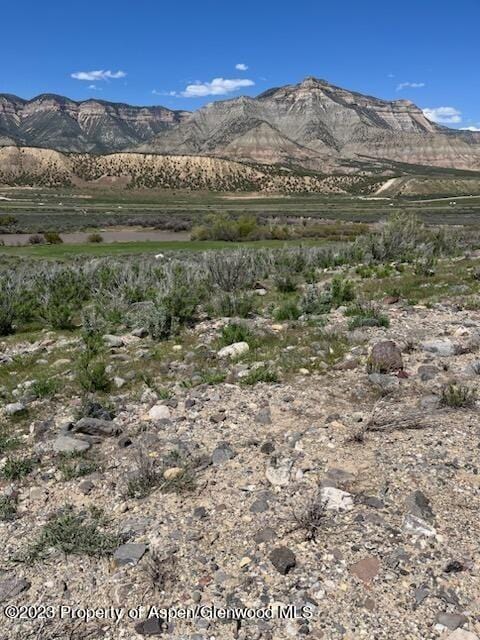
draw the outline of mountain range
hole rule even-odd
[[[175,111],[162,107],[138,107],[95,100],[76,102],[60,96],[45,94],[28,101],[9,94],[0,94],[0,146],[18,146],[41,147],[66,152],[105,154],[121,151],[165,155],[207,156],[249,162],[297,167],[327,174],[378,171],[379,166],[397,163],[454,169],[480,171],[480,133],[450,129],[428,120],[421,109],[408,100],[386,101],[337,87],[323,80],[308,77],[302,83],[271,89],[255,97],[240,97],[211,103],[194,112]]]

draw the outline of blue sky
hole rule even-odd
[[[208,102],[242,94],[255,95],[268,88],[298,82],[309,74],[326,79],[334,84],[387,99],[408,98],[429,111],[431,117],[455,127],[480,127],[480,37],[480,0],[456,0],[455,5],[427,0],[402,0],[401,4],[380,0],[346,0],[340,1],[300,0],[288,4],[269,0],[183,0],[179,2],[156,0],[82,0],[81,4],[58,0],[24,0],[20,3],[1,3],[2,35],[0,41],[0,91],[30,98],[43,92],[60,93],[79,100],[94,97],[137,104],[162,104],[171,108],[194,109]]]

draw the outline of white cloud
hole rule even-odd
[[[202,82],[198,81],[187,86],[185,90],[175,95],[188,98],[195,98],[213,95],[225,95],[233,92],[241,88],[254,86],[254,81],[247,79],[232,79],[216,78],[209,82]]]
[[[427,108],[423,109],[424,115],[430,120],[437,123],[446,124],[455,124],[460,123],[462,119],[461,115],[461,111],[453,107],[439,107],[437,108]]]
[[[243,63],[239,63],[235,65],[235,67],[236,69],[242,71],[247,71],[249,67],[245,64]]]
[[[466,131],[476,132],[480,132],[480,127],[470,126],[466,127],[461,128],[461,130]]]
[[[92,84],[88,86],[88,89],[92,90],[96,90],[100,91],[102,90],[101,87],[98,87],[94,84]]]
[[[178,97],[178,93],[174,91],[159,91],[155,89],[153,91],[152,89],[152,94],[159,96],[163,96]]]
[[[113,72],[110,70],[96,70],[92,71],[83,71],[72,73],[71,77],[78,80],[87,81],[107,81],[113,79],[118,79],[125,78],[127,74],[121,70]]]
[[[402,91],[403,89],[410,88],[422,88],[426,86],[427,85],[423,82],[405,82],[398,84],[398,85],[396,89],[398,91]]]

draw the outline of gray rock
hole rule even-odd
[[[79,489],[84,495],[88,495],[93,489],[94,488],[94,484],[92,481],[88,480],[83,480],[79,485]]]
[[[268,501],[264,499],[260,498],[253,502],[249,510],[253,513],[261,513],[266,512],[269,508]]]
[[[237,342],[222,348],[217,354],[219,358],[235,358],[245,354],[249,351],[249,347],[248,343],[244,342]]]
[[[52,446],[53,450],[57,453],[78,453],[86,451],[91,447],[90,443],[84,440],[82,440],[65,435],[60,435],[53,442]]]
[[[436,619],[436,623],[448,628],[448,629],[453,631],[462,626],[468,622],[468,618],[462,614],[448,613],[439,613]]]
[[[147,551],[147,547],[145,544],[133,543],[127,543],[120,546],[114,553],[113,558],[116,565],[121,566],[129,564],[132,565],[136,565]]]
[[[270,527],[265,527],[257,532],[254,536],[254,541],[259,544],[271,541],[277,538],[277,535],[274,529]]]
[[[104,342],[108,347],[115,348],[123,347],[124,343],[123,339],[119,337],[114,335],[107,334],[103,336],[103,340]]]
[[[135,625],[135,629],[136,633],[142,636],[157,636],[164,635],[168,630],[168,624],[166,621],[159,618],[152,617],[152,618],[146,620],[138,623]]]
[[[94,418],[85,417],[81,419],[73,426],[72,431],[74,433],[81,433],[93,436],[114,436],[121,433],[121,429],[110,421]]]
[[[421,345],[422,350],[431,353],[441,357],[447,357],[455,355],[456,351],[455,345],[450,339],[437,340],[424,341]]]
[[[434,516],[429,500],[425,494],[419,490],[416,490],[409,495],[406,500],[406,507],[408,512],[419,518],[420,518],[429,522],[433,522]]]
[[[259,410],[255,417],[255,422],[258,424],[267,425],[271,424],[271,412],[269,407],[263,407],[263,408]]]
[[[469,631],[459,628],[458,628],[451,634],[450,634],[446,640],[479,640],[478,635]]]
[[[138,327],[140,328],[136,328],[131,332],[134,337],[142,338],[146,338],[144,337],[148,336],[148,332],[146,328],[142,327]]]
[[[272,485],[281,487],[289,485],[290,479],[290,474],[293,463],[289,460],[283,460],[276,466],[268,466],[266,470],[265,475],[267,479]]]
[[[369,382],[373,385],[379,388],[382,392],[387,393],[392,392],[396,390],[400,387],[400,381],[398,377],[390,375],[379,373],[370,373],[368,376]]]
[[[435,378],[440,372],[438,368],[432,365],[422,365],[417,368],[417,373],[420,377],[421,381],[426,382],[431,380]]]
[[[369,358],[369,368],[371,372],[382,373],[387,373],[403,369],[403,361],[400,349],[399,348],[394,341],[389,340],[377,343],[373,346]]]
[[[12,416],[17,415],[25,411],[26,407],[24,403],[20,402],[14,402],[16,403],[11,403],[6,405],[4,410],[7,415]]]
[[[275,548],[270,554],[269,558],[272,564],[275,568],[280,574],[285,575],[292,569],[296,566],[296,556],[288,547],[283,546]]]
[[[215,449],[212,454],[212,463],[215,465],[220,465],[225,463],[234,456],[234,452],[227,443],[220,443]]]
[[[4,580],[0,582],[0,602],[4,602],[11,599],[30,588],[31,584],[30,582],[23,578],[18,578],[14,576]]]

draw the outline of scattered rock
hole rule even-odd
[[[249,347],[248,343],[244,342],[237,342],[222,348],[217,354],[219,358],[236,358],[241,356],[245,354],[249,351]]]
[[[134,543],[126,543],[117,548],[113,556],[114,563],[118,566],[129,565],[136,565],[141,559],[146,552],[148,547],[144,544]]]
[[[287,460],[281,462],[276,466],[268,466],[265,473],[267,479],[272,485],[277,486],[287,486],[290,481],[290,474],[292,466],[291,461]]]
[[[453,633],[448,636],[446,640],[479,640],[478,635],[469,631],[459,628],[457,628]]]
[[[442,340],[432,340],[426,341],[421,344],[421,348],[425,351],[443,357],[447,357],[455,355],[456,351],[455,345],[452,341],[448,339]]]
[[[285,575],[292,569],[296,566],[296,557],[294,553],[288,548],[284,546],[275,548],[270,554],[269,558],[272,564],[275,568],[280,574]]]
[[[171,414],[169,408],[163,404],[157,404],[150,409],[148,413],[148,418],[153,421],[168,419],[170,419]]]
[[[122,430],[111,421],[86,417],[81,419],[75,424],[71,430],[74,433],[80,433],[92,436],[117,436]]]
[[[394,341],[389,340],[377,343],[373,346],[368,361],[369,369],[371,372],[382,373],[387,373],[403,369],[403,361],[401,351]]]
[[[436,620],[437,624],[439,624],[453,631],[462,626],[468,622],[468,618],[462,614],[450,613],[438,613]]]
[[[324,503],[325,509],[336,511],[347,511],[353,509],[354,503],[353,496],[349,493],[334,487],[322,487],[321,492],[321,497]]]
[[[0,602],[5,602],[13,598],[23,592],[27,590],[31,587],[31,583],[25,579],[14,576],[3,580],[0,583]]]
[[[421,490],[416,490],[407,497],[406,502],[406,507],[409,512],[415,516],[429,522],[433,522],[434,516],[429,500]]]
[[[351,565],[349,569],[351,574],[354,575],[366,585],[370,584],[378,574],[381,564],[379,559],[373,556],[369,556]]]
[[[119,337],[114,335],[107,334],[103,336],[103,340],[106,345],[107,346],[111,348],[119,348],[124,346],[124,341],[123,339]]]
[[[64,435],[60,435],[53,442],[52,446],[53,450],[57,453],[80,453],[88,450],[91,446],[89,442],[68,436]]]
[[[220,465],[225,463],[234,456],[234,452],[227,443],[220,443],[215,449],[212,454],[212,463],[215,465]]]
[[[181,477],[184,473],[183,469],[179,467],[172,467],[167,469],[166,469],[163,474],[164,479],[168,481],[172,481],[177,479]]]
[[[14,402],[16,403],[11,403],[6,405],[4,409],[6,415],[13,416],[20,414],[26,411],[26,406],[24,403],[20,402]]]

